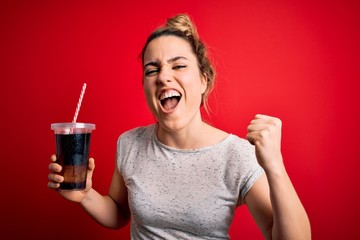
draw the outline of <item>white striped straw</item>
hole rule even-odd
[[[72,122],[75,123],[76,123],[77,117],[78,117],[78,113],[79,113],[82,101],[86,88],[86,83],[84,83],[82,89],[78,102],[77,107],[75,112],[74,117]]]

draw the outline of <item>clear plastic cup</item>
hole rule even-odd
[[[62,166],[62,171],[59,173],[64,177],[64,181],[60,185],[60,189],[75,190],[80,190],[85,188],[86,186],[87,173],[90,147],[90,139],[92,131],[95,130],[95,124],[87,123],[52,123],[51,128],[55,134],[57,163],[58,163]]]

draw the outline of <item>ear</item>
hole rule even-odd
[[[208,79],[206,73],[205,73],[201,75],[201,80],[200,78],[201,82],[201,94],[204,94],[206,90],[208,85],[207,82],[208,84]]]

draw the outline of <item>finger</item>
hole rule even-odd
[[[249,132],[246,137],[250,143],[256,146],[262,145],[267,138],[268,140],[270,135],[271,137],[271,131],[269,128],[265,128],[265,129],[258,131],[249,131]]]
[[[249,144],[255,145],[256,137],[256,133],[252,132],[250,134],[249,132],[246,136],[246,139],[251,143]]]
[[[255,119],[264,119],[273,118],[273,117],[268,115],[262,114],[256,114],[255,117]]]
[[[261,131],[268,129],[269,125],[268,127],[268,124],[261,123],[257,123],[255,124],[250,124],[247,129],[248,129],[248,132]]]
[[[93,173],[93,172],[95,168],[95,163],[94,158],[89,158],[88,172],[87,174],[88,178],[90,178],[91,180]]]
[[[91,170],[94,170],[95,166],[95,162],[94,158],[89,158],[89,164],[88,168]]]
[[[51,172],[48,176],[48,178],[50,181],[60,183],[64,181],[64,177],[60,175],[52,173]]]
[[[251,129],[259,130],[264,129],[269,129],[267,130],[276,129],[281,129],[282,127],[282,123],[280,119],[274,118],[270,118],[272,119],[259,119],[251,121],[250,126],[249,124],[248,130]]]
[[[269,122],[273,121],[274,118],[266,115],[257,114],[254,118],[250,123],[253,124],[265,123],[269,123]]]
[[[267,118],[256,118],[250,121],[250,125],[265,124],[269,124],[270,120]]]
[[[50,163],[49,166],[49,170],[53,172],[61,172],[62,168],[62,166],[60,164],[56,163]]]
[[[51,162],[56,162],[57,159],[55,154],[52,154],[50,157]]]
[[[253,120],[250,122],[259,123],[268,123],[273,125],[280,126],[282,125],[282,121],[279,118],[266,115],[258,114],[257,114]]]
[[[56,190],[60,187],[60,183],[50,182],[48,182],[48,188]]]

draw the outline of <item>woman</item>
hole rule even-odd
[[[91,179],[94,168],[94,159],[90,159],[87,185],[85,191],[58,191],[66,199],[77,202],[99,223],[110,228],[119,228],[131,221],[131,239],[229,239],[228,232],[236,207],[245,203],[266,239],[311,239],[310,226],[307,215],[285,170],[280,149],[281,129],[281,121],[273,117],[257,114],[248,127],[247,141],[209,125],[202,120],[200,106],[207,107],[207,98],[213,87],[215,74],[206,53],[206,48],[199,38],[195,27],[187,15],[177,15],[167,21],[166,25],[154,31],[149,37],[142,51],[143,74],[143,85],[148,105],[157,120],[156,124],[133,129],[122,134],[118,139],[116,165],[108,195],[103,196],[93,189]],[[52,155],[48,187],[57,190],[64,178],[58,174],[61,170],[61,166],[55,163],[56,157]]]

